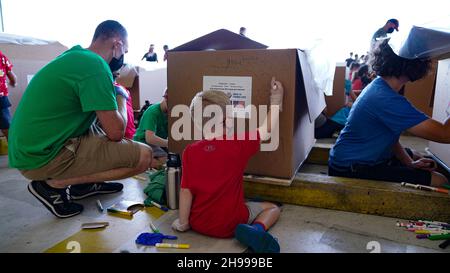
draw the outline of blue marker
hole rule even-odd
[[[169,209],[163,206],[162,206],[159,204],[153,201],[151,201],[151,204],[157,207],[166,212],[169,210]]]

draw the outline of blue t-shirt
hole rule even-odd
[[[373,165],[384,162],[392,157],[392,149],[394,144],[398,142],[401,133],[406,130],[428,119],[426,115],[415,108],[402,96],[392,89],[383,79],[379,77],[366,87],[353,106],[351,110],[346,124],[330,153],[330,157],[329,161],[331,165],[339,167],[349,167],[353,164],[358,164]]]

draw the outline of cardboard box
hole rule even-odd
[[[433,60],[431,69],[429,74],[424,78],[418,81],[414,82],[410,82],[406,84],[405,89],[405,97],[418,109],[426,114],[431,117],[433,113],[433,104],[434,92],[436,83],[437,65],[437,61]]]
[[[333,88],[333,92],[332,96],[325,96],[326,104],[326,115],[331,118],[336,112],[346,105],[345,84],[345,76],[346,68],[345,63],[340,63],[336,65],[334,77]]]
[[[12,106],[10,109],[12,115],[13,115],[31,78],[44,66],[65,51],[69,49],[58,42],[51,42],[27,37],[5,34],[0,34],[0,50],[9,58],[13,65],[13,71],[17,77],[17,86],[14,88],[9,86],[9,96]]]
[[[321,113],[325,106],[325,101],[323,93],[319,91],[313,80],[312,73],[304,52],[296,49],[271,50],[261,49],[240,50],[196,51],[169,52],[168,65],[169,114],[174,105],[189,105],[195,94],[203,89],[205,76],[236,77],[251,77],[251,104],[256,106],[269,104],[269,92],[271,76],[282,82],[285,90],[283,110],[280,114],[280,138],[278,150],[271,152],[260,152],[251,159],[245,171],[248,174],[281,178],[290,180],[307,157],[315,142],[314,135],[314,120]],[[189,140],[175,141],[170,135],[169,140],[169,151],[181,154],[186,145],[195,141]],[[177,119],[169,117],[169,130]],[[192,122],[190,128],[194,128]]]
[[[434,103],[433,115],[433,119],[443,122],[450,116],[450,59],[447,59],[439,61],[438,65],[436,85]],[[444,163],[450,168],[450,144],[445,144],[430,142],[429,145],[430,151]]]

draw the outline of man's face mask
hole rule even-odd
[[[123,66],[124,60],[124,54],[122,50],[121,49],[121,54],[119,58],[114,57],[114,51],[113,53],[113,57],[109,64],[111,71],[114,72],[118,70]],[[123,45],[120,47],[123,48]]]
[[[395,29],[391,27],[391,29],[390,27],[387,31],[387,33],[393,33]]]

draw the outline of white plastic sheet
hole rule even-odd
[[[333,92],[333,84],[336,65],[336,62],[332,54],[333,51],[329,48],[330,44],[325,41],[321,39],[316,39],[309,48],[303,49],[306,54],[308,62],[310,65],[314,80],[315,83],[320,91],[325,93],[326,96],[331,96]]]

